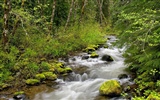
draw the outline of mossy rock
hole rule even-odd
[[[36,79],[41,80],[45,80],[46,78],[44,74],[36,74],[35,78],[36,76]]]
[[[61,74],[67,73],[66,72],[65,68],[63,68],[59,67],[58,69],[57,67],[57,71],[60,75]]]
[[[91,53],[96,50],[94,47],[88,47],[82,50],[84,52]]]
[[[147,98],[146,100],[160,100],[160,93],[154,92],[152,92]]]
[[[102,47],[107,48],[108,48],[108,45],[106,44]]]
[[[12,86],[11,85],[4,83],[0,83],[0,90],[3,90],[8,88]]]
[[[95,49],[96,51],[98,49],[99,45],[90,45],[87,47],[91,47]]]
[[[51,66],[49,70],[51,72],[55,72],[55,66]]]
[[[45,74],[46,79],[51,80],[56,80],[57,79],[57,75],[52,72],[43,72],[44,76]]]
[[[59,61],[56,65],[56,67],[59,67],[64,68],[64,63],[60,62]]]
[[[27,79],[26,82],[27,85],[36,85],[40,83],[40,80],[36,79]]]
[[[112,96],[110,97],[114,96],[118,96],[122,93],[122,89],[120,83],[116,80],[110,80],[105,82],[100,86],[99,91],[101,95]]]
[[[67,73],[71,73],[72,72],[72,68],[68,67],[65,67],[65,72]]]
[[[15,100],[29,100],[25,94],[25,92],[23,91],[17,91],[19,92],[15,92],[13,97],[14,99]]]
[[[17,91],[19,92],[16,92],[15,91],[14,96],[24,94],[26,93],[23,91]]]
[[[100,56],[95,52],[92,52],[90,57],[92,58],[96,58]]]

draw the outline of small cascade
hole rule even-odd
[[[74,81],[84,81],[88,79],[88,76],[85,72],[83,75],[77,74],[74,75]]]
[[[118,79],[118,75],[126,73],[124,70],[126,67],[124,64],[124,59],[122,56],[122,54],[125,49],[125,48],[120,49],[116,47],[115,47],[111,44],[117,40],[114,36],[110,36],[109,39],[106,44],[108,44],[109,48],[101,48],[95,52],[100,56],[97,58],[91,58],[83,59],[84,56],[88,57],[90,55],[86,53],[80,53],[79,55],[75,56],[69,58],[67,64],[76,70],[69,76],[70,80],[71,81],[67,81],[59,80],[59,83],[64,83],[59,85],[60,88],[52,92],[48,93],[42,92],[44,93],[39,93],[36,95],[34,100],[95,100],[95,97],[99,95],[99,88],[102,83],[106,81],[111,79],[115,79],[119,81],[122,84],[128,82],[129,84],[133,84],[131,83],[129,83],[130,78],[128,78]],[[102,60],[101,59],[103,55],[109,55],[115,60],[111,62],[104,61]],[[111,98],[111,100],[118,100],[116,96],[115,98]],[[78,69],[84,69],[83,72],[79,72],[80,70]],[[120,98],[118,98],[121,100],[124,100]]]

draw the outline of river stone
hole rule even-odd
[[[89,59],[89,56],[88,55],[84,55],[83,57],[82,55],[82,60]]]
[[[27,100],[26,97],[26,95],[24,94],[19,94],[21,95],[17,95],[13,97],[14,99],[15,100]]]
[[[121,94],[122,90],[122,88],[120,84],[117,80],[110,80],[105,82],[100,86],[99,91],[101,95],[104,95],[112,97],[115,96],[119,96]]]
[[[101,60],[106,61],[113,61],[113,58],[111,56],[107,55],[103,55],[101,59]]]
[[[23,92],[25,91],[18,91],[20,92],[15,92],[13,98],[15,100],[29,100],[25,93]]]
[[[128,78],[128,75],[126,74],[121,74],[117,76],[119,77],[117,78],[121,79]]]
[[[67,73],[71,73],[72,72],[72,68],[68,67],[65,67],[66,74]]]
[[[90,57],[93,58],[98,58],[99,56],[96,52],[92,52]]]

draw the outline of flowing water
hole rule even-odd
[[[122,54],[124,50],[124,48],[120,49],[116,47],[112,46],[112,42],[116,41],[116,38],[113,36],[108,37],[111,38],[107,41],[107,45],[109,45],[109,48],[101,48],[96,51],[99,55],[99,57],[97,58],[91,58],[83,60],[82,59],[83,56],[90,56],[89,54],[85,53],[81,53],[76,56],[70,57],[70,59],[66,63],[74,69],[79,68],[77,67],[84,68],[85,68],[84,72],[78,73],[78,71],[76,72],[72,72],[70,76],[66,79],[58,79],[57,82],[61,84],[60,85],[58,89],[52,92],[48,93],[45,92],[39,93],[35,96],[34,100],[95,100],[95,99],[99,94],[99,88],[102,83],[106,81],[111,79],[115,79],[119,81],[121,84],[129,80],[129,78],[123,79],[118,79],[117,76],[126,72],[123,71],[126,66],[124,64],[124,59],[122,56]],[[107,55],[106,54],[111,56],[114,60],[113,62],[109,62],[103,61],[101,59],[103,55]],[[117,100],[117,98],[110,98],[113,100]]]

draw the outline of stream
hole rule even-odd
[[[108,99],[100,99],[99,96],[99,88],[102,83],[108,80],[115,79],[119,81],[122,84],[129,81],[130,78],[117,79],[118,75],[126,73],[124,70],[126,67],[124,64],[124,59],[122,56],[122,54],[124,50],[124,48],[120,48],[122,49],[113,46],[112,43],[116,41],[116,37],[112,36],[107,37],[109,38],[107,42],[105,43],[110,47],[106,48],[103,47],[96,50],[97,54],[99,54],[99,57],[97,58],[82,59],[83,56],[90,56],[89,54],[85,53],[80,53],[76,56],[72,56],[66,61],[60,59],[60,61],[65,63],[73,69],[73,70],[76,69],[78,70],[72,72],[70,76],[64,79],[59,79],[55,80],[59,83],[59,88],[53,91],[48,93],[44,91],[44,92],[39,93],[35,96],[34,100],[125,100],[121,97],[115,97]],[[103,55],[109,55],[115,60],[111,62],[103,61],[101,59]],[[79,71],[81,70],[79,69],[85,69],[83,70]]]

